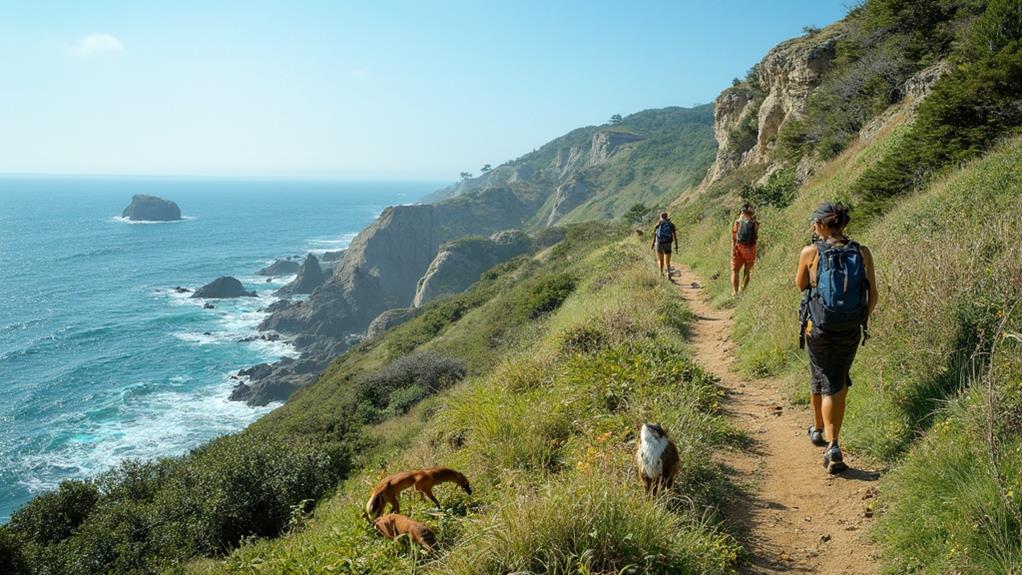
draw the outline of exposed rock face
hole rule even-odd
[[[191,298],[218,299],[244,297],[256,297],[256,292],[245,290],[241,282],[235,278],[228,276],[223,276],[198,289],[192,294]]]
[[[377,316],[388,309],[411,306],[418,280],[426,271],[442,243],[472,234],[489,234],[512,225],[519,225],[537,209],[536,198],[525,202],[506,187],[471,194],[433,205],[397,206],[385,209],[380,217],[355,238],[331,277],[305,301],[275,311],[260,327],[284,333],[302,334],[331,341],[352,334],[361,334]]]
[[[951,71],[953,67],[949,62],[942,60],[918,72],[908,79],[902,88],[903,100],[897,105],[891,107],[869,121],[859,130],[859,139],[869,140],[879,133],[888,123],[904,113],[908,115],[907,122],[911,120],[920,104],[929,96],[933,86],[938,80]]]
[[[289,275],[297,273],[301,265],[297,262],[290,260],[285,259],[281,260],[278,260],[266,267],[258,271],[256,275],[267,276],[280,276]]]
[[[643,140],[641,136],[625,132],[608,130],[595,132],[588,142],[576,145],[558,154],[557,164],[562,178],[570,176],[581,169],[596,166],[609,160],[620,148],[624,144]]]
[[[325,282],[327,277],[321,269],[317,259],[314,255],[308,254],[305,261],[298,270],[296,278],[291,282],[278,290],[275,295],[283,297],[298,294],[310,294]]]
[[[325,252],[321,255],[320,260],[321,264],[325,263],[329,263],[341,261],[343,257],[346,250],[342,249],[343,250],[329,251]]]
[[[707,181],[712,182],[737,169],[743,162],[745,156],[755,144],[757,133],[747,134],[743,127],[754,121],[758,124],[758,120],[754,120],[763,96],[755,90],[743,87],[734,87],[723,91],[717,99],[714,112],[715,116],[714,131],[718,146],[716,161],[710,167],[707,174]]]
[[[182,219],[180,210],[176,203],[154,196],[137,194],[133,196],[131,203],[122,211],[122,217],[135,221],[174,221]]]
[[[717,158],[708,171],[703,185],[716,181],[745,165],[768,163],[774,142],[784,124],[802,114],[809,96],[832,65],[839,37],[839,28],[834,28],[814,35],[787,41],[773,48],[758,65],[755,80],[756,87],[742,85],[727,89],[716,100],[714,129],[718,144]]]
[[[774,140],[783,124],[791,118],[798,117],[804,110],[807,98],[820,83],[825,72],[830,69],[836,53],[838,36],[833,34],[820,34],[807,38],[802,38],[782,43],[771,50],[759,65],[760,84],[768,92],[759,109],[759,127],[755,153],[753,161],[761,163],[767,162],[770,143]]]
[[[416,316],[417,309],[413,308],[396,308],[382,313],[371,323],[366,333],[366,338],[371,339],[376,337],[391,328],[404,323]]]
[[[590,191],[590,187],[584,179],[574,178],[569,181],[559,186],[556,191],[553,206],[549,215],[546,219],[546,226],[553,226],[560,219],[576,207],[580,205],[589,197]]]
[[[460,293],[479,280],[482,273],[497,264],[529,251],[532,247],[532,242],[526,234],[518,230],[507,230],[495,234],[489,238],[466,238],[443,245],[418,283],[412,306],[418,307],[441,296]]]

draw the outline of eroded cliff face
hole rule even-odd
[[[413,300],[413,306],[418,307],[441,296],[460,293],[476,282],[485,271],[500,263],[527,252],[532,248],[532,242],[525,233],[517,230],[508,230],[496,233],[488,238],[468,238],[443,245],[418,283],[416,293]]]
[[[716,100],[714,129],[718,144],[717,158],[708,171],[704,185],[712,183],[742,167],[754,164],[770,164],[770,153],[784,124],[801,115],[809,96],[822,80],[824,75],[832,66],[841,29],[835,26],[817,34],[787,41],[773,48],[757,66],[750,86],[745,84],[727,89]]]
[[[587,183],[586,172],[610,161],[628,145],[643,141],[644,136],[611,128],[585,128],[568,135],[561,141],[556,140],[549,145],[554,146],[545,161],[525,163],[511,163],[502,165],[479,177],[461,182],[424,199],[430,201],[440,198],[450,198],[490,187],[511,186],[527,186],[540,196],[550,199],[537,221],[546,226],[553,226],[572,210],[587,200],[594,191]]]
[[[505,187],[440,203],[390,207],[354,239],[331,277],[306,300],[281,307],[262,323],[261,329],[305,336],[300,343],[315,339],[335,341],[349,335],[363,333],[376,316],[389,309],[409,307],[415,295],[418,281],[435,257],[441,244],[468,235],[492,233],[521,223],[537,206],[521,199]]]

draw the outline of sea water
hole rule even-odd
[[[276,278],[269,283],[255,272],[275,259],[341,249],[387,205],[410,203],[440,186],[434,183],[236,181],[180,179],[18,178],[0,178],[0,523],[34,495],[57,486],[63,479],[92,477],[128,458],[146,459],[183,453],[217,436],[238,430],[275,407],[253,408],[227,399],[233,385],[229,375],[244,367],[296,353],[285,342],[239,341],[255,334],[265,307],[276,299],[271,293],[292,278]],[[174,223],[130,223],[118,217],[136,193],[154,194],[177,202],[185,219]],[[178,286],[194,289],[222,275],[234,275],[259,297],[211,301],[216,309],[203,309],[203,303],[171,289]]]

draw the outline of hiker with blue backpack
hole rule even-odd
[[[849,373],[859,345],[868,339],[868,321],[878,299],[872,255],[867,248],[849,239],[844,232],[850,220],[847,206],[825,202],[812,215],[814,241],[800,252],[795,284],[803,292],[802,321],[799,343],[808,349],[811,384],[811,400],[814,422],[807,430],[813,444],[825,448],[823,464],[829,473],[836,474],[846,470],[838,440],[845,411],[847,392],[852,383]]]
[[[679,249],[676,228],[669,218],[667,212],[663,212],[654,230],[654,239],[652,247],[656,250],[659,266],[659,273],[670,279],[671,268],[672,242],[675,250]]]

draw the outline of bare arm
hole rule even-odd
[[[817,250],[815,246],[811,245],[803,248],[799,255],[798,266],[796,273],[795,280],[796,287],[801,291],[805,290],[806,288],[810,287],[810,266]]]
[[[732,252],[734,252],[736,248],[737,242],[737,236],[738,222],[733,222],[731,230],[731,240]]]
[[[867,319],[871,316],[878,301],[879,295],[875,274],[874,262],[870,250],[863,246],[860,248],[869,285],[868,300]]]

